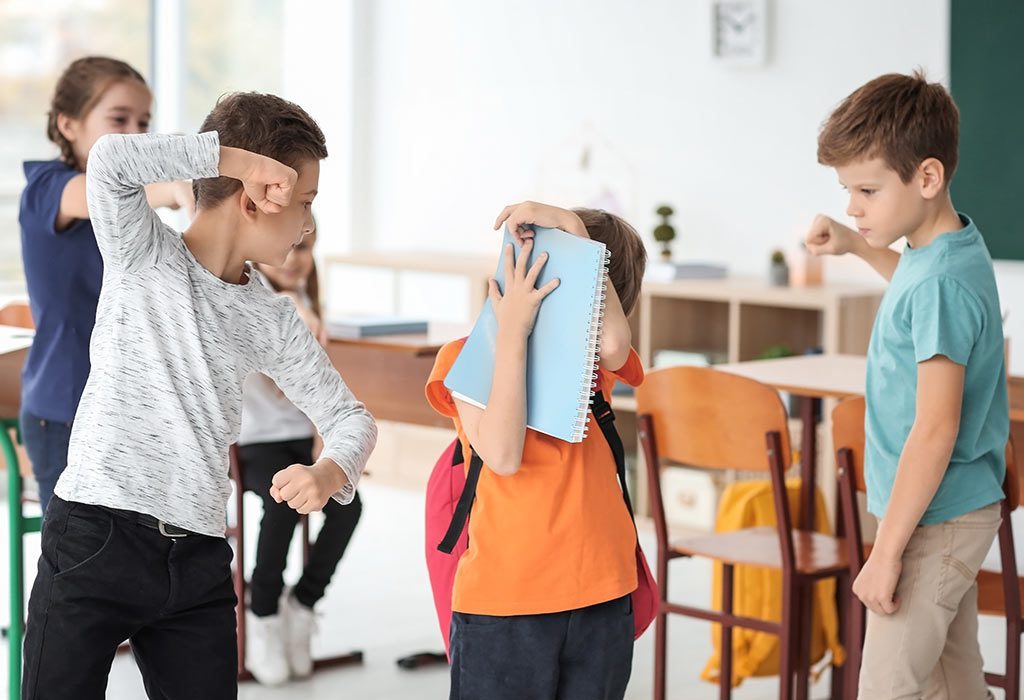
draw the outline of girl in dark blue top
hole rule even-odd
[[[66,465],[71,426],[90,369],[89,346],[103,274],[102,262],[87,212],[84,174],[89,150],[99,137],[108,133],[140,133],[148,131],[152,96],[141,74],[125,62],[105,57],[87,57],[74,61],[59,78],[49,111],[47,134],[62,152],[58,159],[23,163],[27,182],[21,197],[19,214],[23,262],[36,334],[22,374],[21,421],[24,440],[38,485],[44,513],[57,480]],[[178,182],[146,187],[151,206],[194,207],[190,184]]]

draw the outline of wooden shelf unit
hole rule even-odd
[[[810,348],[819,348],[826,353],[865,354],[875,313],[881,300],[882,290],[870,287],[834,286],[811,288],[774,287],[754,279],[729,278],[721,280],[692,280],[644,284],[639,310],[638,334],[634,342],[646,367],[652,366],[655,353],[664,349],[717,351],[725,354],[730,363],[754,359],[773,345],[786,345],[798,353]]]

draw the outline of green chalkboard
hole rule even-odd
[[[1024,1],[1016,0],[951,0],[950,88],[960,110],[961,121],[959,165],[952,183],[952,195],[955,206],[975,219],[994,258],[1024,260]]]

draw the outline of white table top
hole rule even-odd
[[[715,365],[715,369],[746,377],[796,395],[820,398],[841,398],[864,395],[866,379],[866,357],[840,354],[805,355],[769,360],[761,360]]]
[[[25,349],[31,346],[34,333],[32,330],[17,327],[0,325],[0,355],[14,352]]]

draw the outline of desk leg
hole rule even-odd
[[[801,446],[801,477],[800,510],[798,521],[798,529],[814,531],[815,519],[814,515],[815,507],[816,479],[817,463],[816,416],[820,399],[809,397],[803,397],[801,401],[801,419],[803,424]]]

